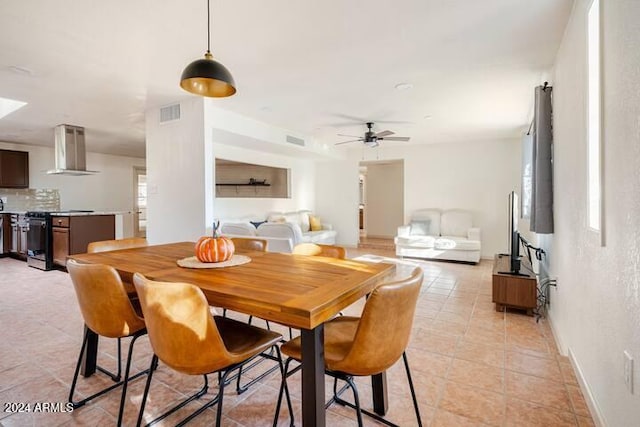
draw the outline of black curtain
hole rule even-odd
[[[532,189],[530,231],[541,234],[549,234],[554,232],[553,209],[553,159],[552,155],[553,145],[552,118],[552,88],[546,85],[535,87],[535,113],[533,127],[532,160]]]

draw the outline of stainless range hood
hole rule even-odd
[[[54,131],[55,141],[55,169],[47,171],[47,174],[66,175],[72,175],[76,176],[83,175],[90,175],[100,173],[97,171],[91,171],[86,169],[85,131],[83,127],[62,124],[55,127]]]

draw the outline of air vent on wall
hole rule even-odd
[[[173,121],[179,120],[181,115],[180,108],[180,104],[174,104],[164,107],[160,107],[160,123],[165,123]]]
[[[289,143],[301,146],[305,146],[305,142],[303,139],[299,138],[289,135],[286,136],[286,141]]]

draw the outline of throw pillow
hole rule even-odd
[[[269,222],[278,223],[285,223],[286,221],[285,217],[283,216],[278,216],[276,217],[271,217],[269,220]]]
[[[322,225],[320,221],[319,217],[318,217],[314,215],[309,215],[309,219],[310,229],[312,231],[321,231],[322,229]]]
[[[418,235],[425,236],[429,235],[430,229],[430,221],[412,221],[410,224],[410,235]]]
[[[267,222],[266,220],[264,221],[249,221],[256,229],[262,224]]]

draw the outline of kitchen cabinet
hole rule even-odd
[[[28,152],[8,150],[0,150],[0,188],[29,188],[29,163]]]
[[[10,253],[12,241],[11,222],[11,214],[0,214],[0,255],[2,255]]]
[[[53,264],[61,266],[66,266],[66,260],[69,255],[83,253],[87,252],[87,245],[94,241],[111,240],[115,238],[115,215],[79,215],[77,216],[52,216],[52,236]]]
[[[9,252],[21,258],[25,258],[27,254],[27,240],[28,222],[25,215],[20,215],[14,214],[10,215],[11,219],[10,223],[11,235],[11,242]]]

